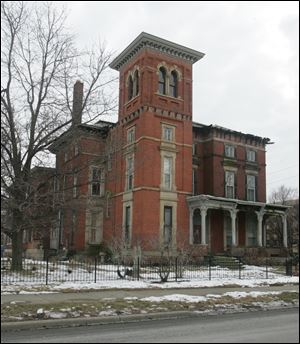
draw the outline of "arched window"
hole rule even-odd
[[[133,80],[131,75],[129,76],[128,85],[128,100],[132,99],[133,95]]]
[[[178,80],[177,73],[174,71],[172,71],[170,77],[170,82],[169,86],[170,96],[175,97],[177,97],[177,78]]]
[[[159,89],[159,93],[162,94],[166,94],[166,71],[162,66],[159,70],[159,86],[158,84],[159,88],[157,89]]]
[[[139,92],[139,75],[137,69],[134,74],[133,85],[133,97],[137,96]]]

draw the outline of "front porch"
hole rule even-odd
[[[283,233],[283,247],[287,249],[287,221],[286,212],[288,206],[246,201],[206,195],[199,195],[187,198],[190,214],[189,241],[190,245],[197,246],[206,246],[211,253],[223,253],[238,247],[243,248],[256,247],[261,248],[266,247],[266,222],[269,216],[281,216]]]

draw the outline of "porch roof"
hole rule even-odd
[[[264,211],[264,213],[271,213],[284,214],[288,208],[292,206],[267,203],[257,202],[226,198],[222,197],[218,197],[210,195],[201,194],[201,195],[192,196],[187,198],[188,205],[191,209],[195,209],[200,207],[204,207],[218,209],[223,209],[227,210],[234,209],[242,210],[246,208],[252,207],[254,211]]]

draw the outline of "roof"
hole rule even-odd
[[[196,62],[202,58],[205,54],[178,44],[147,33],[143,31],[138,37],[111,62],[110,67],[118,71],[122,68],[121,67],[131,59],[139,52],[143,49],[148,48],[179,58],[186,60],[192,64]]]
[[[265,144],[273,144],[271,143],[269,138],[257,136],[255,135],[241,132],[230,129],[217,125],[205,125],[200,123],[194,122],[193,123],[193,128],[197,128],[201,130],[205,131],[209,130],[214,129],[227,133],[234,134],[240,136],[242,135],[243,136],[256,140],[261,141]]]
[[[63,144],[67,143],[73,136],[73,130],[76,129],[99,133],[103,136],[106,136],[110,128],[115,127],[116,123],[105,121],[101,121],[101,120],[93,124],[84,124],[86,123],[79,124],[74,127],[75,126],[72,126],[58,137],[48,148],[50,152],[55,153],[59,150],[59,147]]]

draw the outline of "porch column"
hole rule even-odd
[[[283,244],[286,249],[288,247],[287,236],[287,217],[285,213],[283,216],[282,214],[283,226]]]
[[[257,218],[258,220],[257,237],[257,245],[260,247],[264,246],[262,244],[263,228],[262,224],[263,222],[264,211],[256,211]]]
[[[206,244],[206,219],[207,209],[206,207],[202,207],[200,208],[201,214],[201,244],[204,245]]]
[[[193,234],[193,219],[194,209],[190,209],[189,216],[189,241],[190,245],[193,245],[194,241]]]
[[[238,210],[236,209],[231,209],[230,212],[231,217],[232,233],[232,246],[237,246],[236,233],[236,218]]]

